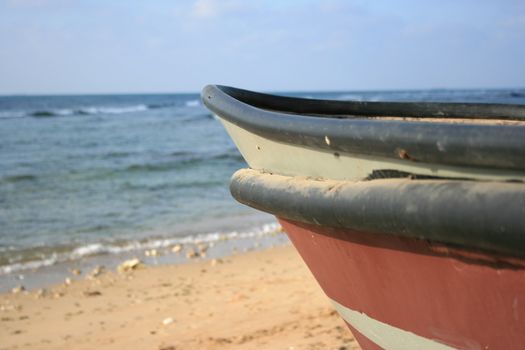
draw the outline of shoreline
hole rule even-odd
[[[289,245],[229,256],[221,259],[193,260],[185,264],[156,266],[144,266],[125,272],[105,272],[96,277],[74,280],[42,290],[0,294],[0,337],[2,350],[21,348],[42,349],[118,349],[126,347],[165,350],[202,348],[207,349],[360,349],[343,321],[339,317],[294,248]]]
[[[191,258],[221,258],[239,252],[258,250],[289,243],[285,235],[280,234],[280,226],[273,218],[265,216],[253,216],[241,221],[237,221],[229,227],[222,226],[220,221],[212,221],[201,227],[192,227],[195,231],[184,236],[170,235],[159,236],[142,242],[136,241],[127,242],[128,247],[112,252],[105,252],[101,244],[88,244],[82,247],[86,254],[74,258],[70,257],[34,268],[28,267],[10,272],[4,272],[6,266],[0,267],[0,293],[7,292],[14,288],[22,286],[28,290],[36,289],[63,282],[67,278],[77,279],[85,277],[89,272],[98,267],[102,267],[108,270],[115,270],[119,264],[126,260],[138,258],[147,265],[154,265],[183,264],[189,260],[186,255],[187,250],[199,250],[198,246],[206,245],[206,253]],[[177,252],[172,251],[174,246],[180,246],[181,250]],[[215,225],[216,231],[210,229]]]

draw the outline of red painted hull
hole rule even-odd
[[[347,229],[335,229],[280,219],[281,224],[328,297],[347,308],[363,313],[378,321],[454,348],[465,349],[525,349],[525,260],[450,248],[423,240],[399,237],[391,235],[363,233]],[[380,347],[361,333],[354,332],[363,349],[376,349]]]

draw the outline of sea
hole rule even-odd
[[[170,253],[171,246],[204,243],[211,247],[208,258],[287,243],[286,235],[278,234],[278,225],[272,217],[239,204],[230,197],[228,186],[230,175],[246,164],[218,120],[203,106],[198,93],[187,94],[79,95],[55,96],[0,96],[0,292],[22,284],[28,289],[62,281],[72,268],[87,272],[93,267],[103,265],[111,269],[124,259],[137,257],[149,264],[180,263],[186,261],[184,255]],[[430,101],[525,104],[525,89],[469,90],[432,89],[404,91],[290,92],[279,94],[309,98],[367,101]]]

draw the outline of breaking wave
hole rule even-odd
[[[147,105],[140,104],[142,105],[127,106],[121,107],[88,107],[76,109],[68,109],[46,110],[42,110],[30,112],[26,116],[39,118],[54,117],[77,115],[77,116],[86,115],[109,114],[116,114],[131,113],[143,111],[150,109]]]
[[[72,109],[49,109],[26,111],[3,111],[0,115],[0,119],[6,119],[26,117],[41,118],[48,118],[70,116],[100,115],[103,114],[117,114],[134,113],[149,110],[154,110],[174,107],[175,103],[166,103],[164,104],[142,104],[126,106],[110,106],[88,107],[83,107]],[[187,103],[193,103],[193,101],[188,101]]]
[[[185,102],[185,105],[188,107],[196,107],[200,106],[201,102],[197,99],[193,100],[190,100]]]
[[[34,175],[30,174],[18,174],[16,175],[10,175],[2,177],[0,177],[0,184],[3,183],[15,183],[19,182],[32,181],[38,178]]]
[[[260,237],[277,233],[280,229],[280,225],[276,223],[269,223],[244,231],[214,232],[178,237],[171,237],[142,241],[132,241],[121,243],[92,243],[71,248],[67,251],[55,252],[46,255],[42,255],[40,259],[36,259],[27,261],[12,261],[4,266],[0,266],[0,275],[5,275],[30,269],[36,269],[53,265],[64,262],[79,260],[83,258],[101,255],[114,254],[118,254],[149,249],[158,249],[167,248],[176,244],[187,244],[212,243],[220,241]]]

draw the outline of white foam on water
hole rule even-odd
[[[9,274],[15,272],[19,271],[37,269],[42,267],[49,266],[56,264],[59,260],[57,254],[52,254],[50,257],[40,260],[31,261],[22,263],[17,263],[4,266],[0,267],[0,276]]]
[[[278,232],[280,225],[276,223],[269,223],[243,231],[214,232],[178,237],[171,237],[158,239],[147,241],[132,241],[120,245],[108,243],[91,243],[77,247],[70,252],[62,253],[58,254],[54,253],[42,259],[0,266],[0,276],[22,271],[27,270],[32,270],[53,265],[58,263],[79,260],[86,257],[107,254],[117,254],[148,249],[153,249],[166,248],[176,244],[193,244],[206,243],[211,244],[220,241],[261,237]]]
[[[143,104],[133,106],[113,107],[91,107],[78,109],[81,113],[92,114],[118,114],[138,112],[148,110],[148,106]]]
[[[188,107],[196,107],[200,106],[200,101],[196,99],[197,100],[192,100],[186,101],[185,105]]]
[[[363,97],[362,95],[354,94],[343,94],[336,97],[337,100],[341,100],[358,101],[363,101]]]
[[[25,111],[21,111],[17,110],[16,111],[12,111],[6,110],[8,111],[0,111],[0,119],[4,119],[19,118],[26,117],[27,115]]]

